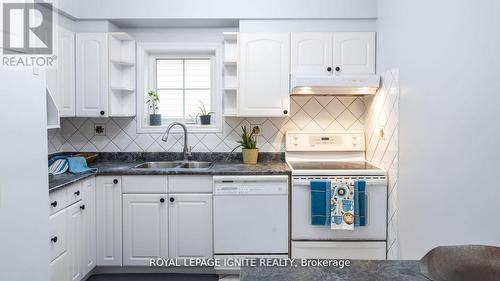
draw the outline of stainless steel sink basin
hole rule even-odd
[[[175,168],[182,164],[182,162],[176,161],[165,161],[163,162],[147,162],[136,166],[136,168],[145,168],[154,169],[171,168]]]
[[[135,168],[158,169],[207,169],[211,167],[213,163],[211,162],[187,161],[189,162],[177,161],[165,161],[161,162],[146,162],[135,166]]]
[[[212,162],[206,162],[188,161],[190,162],[185,162],[180,165],[179,168],[195,169],[206,168],[210,168],[212,164]]]

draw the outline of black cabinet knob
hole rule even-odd
[[[105,111],[101,110],[100,113],[100,115],[104,115],[105,113]]]
[[[58,239],[57,236],[55,236],[51,238],[51,241],[54,243],[56,243]]]
[[[74,192],[74,195],[79,196],[80,195],[80,191],[78,190]]]
[[[165,199],[164,198],[160,198],[160,202],[163,203],[165,202]]]
[[[57,205],[57,201],[53,201],[50,205],[53,207],[56,207]]]
[[[288,114],[288,110],[284,110],[283,113],[284,114]]]
[[[174,202],[175,200],[176,199],[172,197],[168,200],[171,202]]]
[[[86,209],[85,208],[85,205],[81,205],[80,208],[82,210]]]
[[[335,66],[335,69],[338,73],[341,69],[341,68],[337,66],[336,68]]]
[[[332,71],[332,67],[327,67],[327,71],[330,72]]]
[[[113,181],[114,184],[117,184],[118,182],[117,178],[116,180],[115,178]]]

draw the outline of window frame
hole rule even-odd
[[[176,120],[166,123],[162,120],[162,126],[151,126],[148,124],[149,116],[149,109],[146,103],[147,99],[147,92],[151,89],[157,89],[156,84],[156,60],[164,58],[166,59],[197,58],[210,58],[212,71],[211,78],[211,106],[209,110],[214,112],[211,125],[203,125],[191,123],[186,123],[189,133],[221,133],[223,128],[222,89],[222,44],[201,43],[197,44],[149,43],[138,43],[137,50],[137,80],[138,84],[137,105],[137,133],[163,133],[168,125]],[[173,132],[181,132],[180,128],[173,127]]]

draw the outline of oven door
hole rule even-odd
[[[356,227],[352,231],[346,230],[332,230],[327,226],[313,226],[310,222],[310,181],[312,179],[318,179],[319,177],[312,177],[302,176],[300,177],[294,177],[292,188],[292,240],[296,241],[319,240],[366,240],[381,241],[386,240],[387,193],[387,182],[386,177],[381,176],[345,177],[321,177],[323,179],[350,181],[357,179],[366,179],[366,226]]]

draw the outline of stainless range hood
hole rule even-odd
[[[380,75],[357,75],[355,76],[291,76],[291,95],[372,95],[376,93],[380,85]]]

